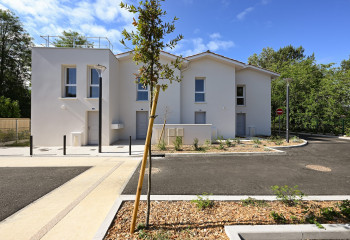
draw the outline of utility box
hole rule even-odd
[[[82,133],[80,132],[74,132],[70,133],[72,134],[72,141],[71,145],[76,147],[77,146],[81,146],[82,144]]]

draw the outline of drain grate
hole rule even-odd
[[[306,168],[317,171],[326,172],[330,172],[331,170],[332,169],[324,166],[318,165],[306,165]]]

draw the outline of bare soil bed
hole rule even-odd
[[[281,220],[274,219],[271,215],[272,211],[284,217],[283,224],[289,224],[308,223],[310,218],[314,217],[320,224],[333,223],[349,223],[349,219],[341,214],[334,216],[333,220],[326,219],[324,214],[320,214],[320,209],[332,207],[339,212],[338,201],[304,201],[297,205],[293,206],[289,206],[279,201],[256,201],[255,203],[245,204],[243,202],[231,201],[214,201],[213,207],[200,210],[197,208],[195,203],[188,201],[151,201],[150,229],[136,230],[134,234],[129,234],[134,201],[128,201],[123,203],[106,235],[105,240],[126,239],[228,239],[224,230],[224,225],[253,225],[282,224]],[[141,200],[139,209],[137,223],[145,223],[146,202]]]
[[[264,140],[260,140],[260,143],[256,143],[252,140],[247,141],[240,141],[240,143],[234,142],[236,141],[231,141],[231,146],[228,146],[225,141],[222,141],[222,146],[218,143],[214,143],[210,145],[200,145],[199,150],[195,150],[194,146],[190,145],[183,145],[179,151],[176,151],[174,145],[167,145],[165,150],[160,150],[157,145],[152,145],[152,150],[156,153],[194,153],[217,152],[221,153],[228,152],[257,152],[276,151],[273,149],[268,148],[270,147],[293,146],[299,145],[304,142],[301,139],[296,142],[291,141],[288,143],[284,140],[278,141]]]

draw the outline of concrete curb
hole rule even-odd
[[[230,226],[225,226],[225,231],[230,240],[251,239],[268,239],[272,240],[285,239],[349,239],[350,233],[350,224],[321,224],[325,228],[320,230],[316,225],[312,224],[302,224],[298,225],[252,225]]]
[[[93,240],[103,240],[116,214],[119,210],[121,206],[124,201],[135,201],[135,195],[122,195],[118,198],[117,198],[111,209],[107,215],[105,219],[96,233]],[[222,201],[239,201],[251,197],[255,199],[260,200],[272,201],[277,200],[275,195],[229,195],[231,196],[225,195],[212,195],[207,197],[211,200]],[[197,195],[151,195],[151,201],[189,201],[197,198]],[[350,195],[325,195],[323,196],[308,196],[303,198],[303,200],[336,201],[350,199]],[[140,200],[145,201],[148,197],[145,195],[141,195]]]
[[[297,145],[289,146],[280,146],[270,147],[274,149],[277,148],[293,148],[306,146],[308,143],[306,140],[302,139],[300,139],[304,142],[302,143]]]

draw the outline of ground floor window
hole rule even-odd
[[[206,124],[206,112],[195,112],[195,124]]]

